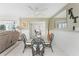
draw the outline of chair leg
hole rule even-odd
[[[25,50],[26,49],[26,45],[24,45],[23,54]]]
[[[51,45],[50,47],[53,53],[53,49]]]

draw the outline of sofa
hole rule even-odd
[[[19,32],[17,31],[2,31],[4,32],[0,32],[0,53],[1,53],[10,47],[18,41],[19,37]]]

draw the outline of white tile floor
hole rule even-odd
[[[23,43],[24,42],[20,41],[16,43],[17,46],[13,48],[15,49],[13,49],[9,52],[4,55],[8,56],[32,56],[32,52],[31,48],[27,48],[23,54]],[[47,47],[45,48],[45,52],[44,56],[66,56],[66,54],[62,51],[59,49],[54,47],[53,50],[54,50],[52,54],[51,48]],[[18,43],[20,44],[17,44]],[[9,49],[8,48],[8,50],[9,50]]]

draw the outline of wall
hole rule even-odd
[[[78,30],[79,26],[79,18],[77,19],[77,23],[75,24],[73,23],[73,19],[69,19],[69,15],[67,15],[67,24],[68,22],[67,27],[68,25],[67,31],[58,30],[52,31],[54,34],[55,35],[54,40],[54,45],[53,43],[54,47],[59,47],[57,48],[62,49],[60,50],[66,54],[64,55],[73,56],[79,56],[79,28]],[[74,17],[75,16],[79,16],[79,4],[75,3],[77,4],[69,4],[66,6],[66,10],[70,9],[68,8],[73,8]],[[76,31],[72,31],[72,26],[75,25],[76,27]]]
[[[54,29],[55,28],[55,24],[54,21],[55,23],[54,19],[51,19],[49,22],[49,29],[50,31]]]
[[[58,21],[59,20],[59,21],[63,21],[63,20],[61,20],[61,18],[65,18],[66,21],[67,23],[67,28],[65,30],[67,30],[67,31],[73,31],[73,26],[75,26],[76,28],[75,31],[79,31],[79,18],[77,18],[77,23],[73,23],[74,21],[74,20],[69,18],[71,16],[68,15],[68,9],[73,8],[73,14],[74,14],[74,16],[79,16],[79,4],[78,3],[69,3],[67,6],[65,6],[65,9],[55,16],[54,18],[55,19],[55,21]],[[56,27],[56,22],[55,23],[54,25]],[[55,18],[58,18],[58,20],[56,19]],[[65,11],[65,12],[62,12]],[[63,14],[61,15],[61,14]],[[64,15],[62,16],[62,15]],[[66,18],[65,17],[66,17]]]
[[[79,56],[79,32],[74,32],[70,31],[72,32],[68,31],[55,30],[54,32],[53,30],[54,36],[55,34],[54,39],[54,45],[53,43],[54,47],[60,48],[59,49],[63,52],[64,52],[65,55],[75,56]]]
[[[70,16],[68,14],[68,9],[73,8],[73,12],[74,16],[79,16],[79,4],[77,3],[72,4],[74,3],[70,4],[69,4],[66,9],[67,11],[67,20],[68,26],[68,30],[72,31],[73,30],[73,26],[75,26],[77,31],[79,31],[78,27],[79,29],[79,18],[77,18],[77,23],[73,23],[74,21],[74,20],[69,18]]]

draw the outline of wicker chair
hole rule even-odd
[[[52,32],[51,34],[50,41],[50,46],[53,53],[52,43],[54,38],[54,34]]]
[[[33,39],[31,43],[32,47],[32,54],[33,56],[38,55],[43,56],[44,54],[45,43],[43,39],[39,38],[34,38],[36,39]]]
[[[26,43],[27,39],[25,34],[23,32],[21,35],[21,40],[23,41],[24,45],[23,54],[27,46]]]

